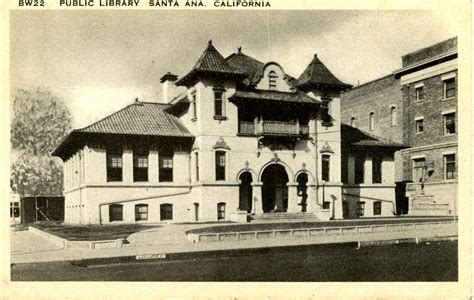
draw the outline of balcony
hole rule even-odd
[[[308,136],[309,132],[309,125],[300,125],[298,120],[294,122],[275,121],[263,120],[261,118],[256,120],[253,122],[249,122],[239,121],[239,134],[243,135],[272,136]]]

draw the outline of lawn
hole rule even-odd
[[[270,223],[256,223],[220,226],[213,226],[189,230],[185,234],[194,233],[216,233],[233,232],[252,231],[290,229],[308,228],[327,227],[350,226],[357,226],[381,224],[419,223],[430,222],[450,221],[453,217],[433,217],[431,218],[414,219],[408,218],[373,219],[346,221],[339,221],[301,222]]]
[[[143,230],[161,226],[152,225],[132,224],[100,225],[76,225],[51,222],[34,223],[32,226],[65,239],[73,241],[88,241],[107,240],[125,238],[134,233],[135,233]]]

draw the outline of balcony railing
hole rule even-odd
[[[273,121],[258,119],[253,122],[249,122],[239,121],[239,134],[250,135],[263,135],[286,136],[307,136],[309,133],[309,125],[300,125],[298,120],[295,122]]]

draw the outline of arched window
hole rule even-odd
[[[225,208],[226,204],[221,202],[217,204],[217,219],[220,220],[225,219]]]
[[[374,112],[371,112],[369,115],[369,127],[370,131],[373,131],[374,130],[375,122],[375,117]]]
[[[160,219],[161,221],[168,220],[172,220],[173,218],[173,205],[171,204],[161,204],[160,207]]]
[[[278,76],[275,71],[270,71],[268,76],[269,84],[269,89],[276,89],[277,85],[277,80]]]
[[[135,221],[141,221],[148,220],[148,205],[146,204],[138,204],[136,205],[135,206]]]

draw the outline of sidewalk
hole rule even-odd
[[[196,225],[188,225],[172,226],[162,226],[162,230],[152,229],[130,236],[131,243],[121,248],[99,249],[94,250],[76,249],[62,249],[58,250],[48,246],[41,251],[29,252],[21,252],[19,251],[11,253],[11,263],[25,263],[87,259],[155,254],[188,253],[195,252],[273,247],[341,243],[367,241],[377,241],[412,238],[428,238],[458,235],[456,227],[450,228],[428,229],[419,229],[408,231],[394,232],[366,233],[339,235],[321,236],[299,237],[276,239],[266,239],[200,243],[192,243],[187,240],[184,232],[190,228],[196,228]],[[155,240],[149,240],[151,244],[144,244],[139,242],[145,234],[154,236]],[[13,242],[14,236],[12,236],[12,245],[17,242]]]

